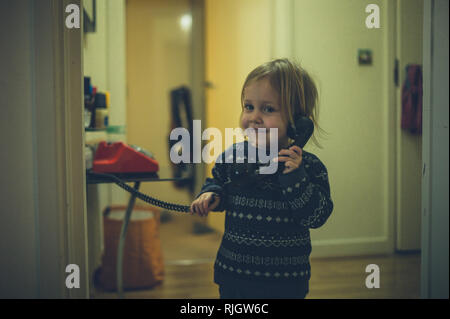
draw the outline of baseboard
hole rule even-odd
[[[387,237],[371,237],[369,238],[354,238],[346,239],[326,240],[312,241],[312,249],[311,258],[335,257],[350,256],[372,255],[383,254],[389,254],[395,252],[391,242],[390,244]]]

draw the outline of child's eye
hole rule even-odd
[[[275,111],[276,110],[272,107],[270,106],[266,106],[262,109],[266,112],[271,113]]]
[[[247,105],[244,105],[244,109],[247,110],[253,110],[253,106],[249,104],[245,104]]]

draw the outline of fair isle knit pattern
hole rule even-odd
[[[231,165],[217,162],[212,171],[213,178],[207,178],[198,196],[206,192],[216,192],[221,198],[219,206],[213,211],[225,211],[225,230],[214,266],[214,279],[217,284],[254,281],[285,285],[294,285],[300,281],[308,281],[311,277],[309,258],[311,251],[310,228],[318,228],[326,222],[333,209],[326,167],[316,156],[304,150],[302,162],[299,168],[287,174],[276,173],[260,179],[248,179],[244,182],[232,180],[230,169]],[[239,143],[232,146],[234,150],[246,144]],[[219,158],[224,159],[225,151]]]

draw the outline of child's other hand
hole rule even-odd
[[[214,209],[218,206],[220,201],[220,197],[215,193],[211,192],[208,192],[201,194],[197,199],[193,201],[190,207],[190,213],[193,214],[197,214],[200,216],[207,216],[209,212],[210,211]]]
[[[302,161],[302,149],[295,145],[287,149],[281,149],[279,153],[279,155],[283,155],[277,158],[276,161],[281,162],[285,162],[285,168],[282,173],[285,174],[289,173],[293,171],[299,167]]]

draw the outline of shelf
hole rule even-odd
[[[106,132],[107,130],[107,128],[101,128],[103,129],[95,128],[85,128],[85,132]]]
[[[177,178],[172,177],[173,174],[171,168],[167,167],[166,168],[162,168],[156,173],[120,173],[110,174],[119,178],[125,182],[151,182],[174,181],[179,181],[188,180],[191,178],[188,176],[184,176]],[[86,184],[115,183],[114,179],[96,173],[91,170],[86,170]]]

